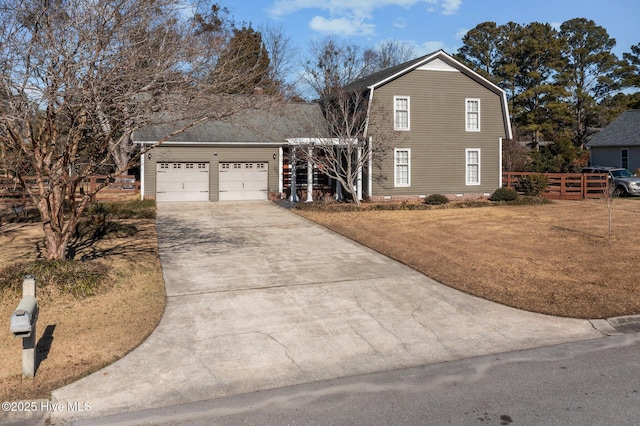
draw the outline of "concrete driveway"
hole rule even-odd
[[[589,321],[557,318],[520,311],[476,298],[446,287],[405,266],[267,202],[159,204],[157,223],[161,257],[168,298],[166,311],[159,326],[141,346],[116,363],[88,377],[53,392],[53,400],[66,406],[68,402],[90,403],[91,411],[53,413],[54,422],[177,404],[302,383],[581,340],[604,336]]]

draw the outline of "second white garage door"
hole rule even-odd
[[[267,163],[257,162],[235,162],[231,163],[219,163],[219,201],[244,200],[267,200],[268,190],[268,174]]]

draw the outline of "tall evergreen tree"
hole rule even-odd
[[[627,63],[627,66],[625,78],[625,86],[630,87],[640,88],[640,43],[637,44],[631,47],[631,52],[624,53],[623,56]]]
[[[594,21],[583,18],[576,18],[563,23],[560,28],[560,36],[563,40],[564,45],[562,54],[566,62],[564,70],[557,77],[558,81],[569,93],[569,102],[571,106],[573,125],[573,135],[572,139],[575,146],[582,147],[592,133],[594,127],[599,127],[598,116],[598,103],[615,90],[621,88],[621,62],[611,51],[616,43],[615,39],[611,38],[603,27],[597,26]]]
[[[276,89],[274,82],[270,78],[270,61],[267,49],[262,40],[261,33],[254,30],[251,26],[243,28],[235,28],[228,45],[218,60],[210,78],[221,82],[219,89],[222,93],[231,94],[253,94],[258,89],[268,93],[274,93]]]
[[[464,45],[459,49],[455,57],[465,63],[485,77],[496,82],[496,70],[499,62],[502,56],[500,47],[501,37],[501,31],[497,26],[495,22],[490,21],[481,23],[466,33],[462,40]]]
[[[562,100],[567,94],[563,88],[555,84],[553,78],[564,66],[564,61],[561,54],[562,42],[557,33],[550,25],[535,22],[521,28],[521,32],[513,34],[517,37],[518,48],[513,50],[511,56],[515,65],[513,77],[517,93],[513,101],[513,113],[519,129],[529,135],[532,147],[537,148],[542,139],[557,137],[563,123],[567,123],[568,117],[568,110]]]

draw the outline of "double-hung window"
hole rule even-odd
[[[621,167],[627,169],[629,168],[629,150],[625,148],[624,148],[622,149],[621,150]]]
[[[466,124],[466,131],[480,131],[480,99],[473,98],[469,98],[465,100],[466,110],[465,116]]]
[[[411,172],[410,169],[411,155],[410,149],[404,148],[395,148],[394,151],[394,187],[410,187],[410,176]]]
[[[480,154],[481,150],[476,148],[467,148],[466,151],[466,185],[480,185]]]
[[[394,96],[394,130],[410,130],[410,98],[407,96]]]

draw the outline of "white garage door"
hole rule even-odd
[[[267,163],[233,162],[235,163],[219,163],[219,201],[242,200],[266,200],[268,192],[268,174]]]
[[[209,163],[192,163],[168,162],[166,163],[157,163],[156,172],[156,201],[160,202],[167,201],[209,201]]]

